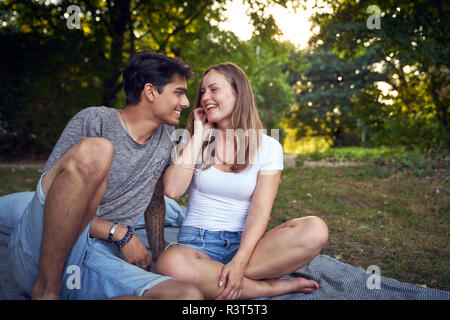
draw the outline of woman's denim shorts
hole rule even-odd
[[[209,231],[205,229],[187,226],[182,226],[178,234],[178,240],[177,244],[188,246],[201,251],[209,255],[210,258],[223,264],[226,264],[230,262],[239,248],[242,234],[242,232],[216,231]]]

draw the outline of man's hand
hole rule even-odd
[[[147,249],[138,238],[135,234],[129,242],[120,249],[123,259],[131,264],[135,265],[142,268],[147,271],[150,271],[151,265],[151,260]]]
[[[150,270],[151,263],[148,252],[146,248],[141,242],[135,234],[127,244],[120,249],[121,253],[123,257],[126,261],[139,267],[146,267],[143,269]],[[102,239],[106,240],[107,239],[112,226],[112,222],[102,219],[94,216],[90,231],[90,237]],[[118,224],[113,236],[112,241],[116,242],[121,241],[128,231],[127,227]]]

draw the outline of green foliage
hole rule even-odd
[[[85,63],[85,57],[78,55],[73,48],[77,45],[88,52],[96,52],[92,44],[86,43],[80,46],[79,37],[75,36],[63,41],[57,38],[44,36],[36,33],[24,33],[14,30],[4,30],[0,35],[0,42],[9,50],[2,50],[0,54],[1,67],[0,72],[1,83],[0,88],[0,154],[6,154],[12,157],[18,157],[29,154],[37,154],[44,153],[51,149],[68,120],[79,110],[85,106],[100,103],[98,79],[91,65]]]
[[[373,87],[375,82],[385,80],[386,74],[373,71],[371,67],[377,60],[374,51],[366,50],[352,61],[345,61],[324,45],[308,52],[295,53],[291,58],[293,67],[289,75],[289,81],[297,88],[298,96],[297,102],[298,106],[291,112],[289,123],[292,128],[298,128],[297,132],[298,138],[309,136],[324,136],[332,138],[337,145],[348,144],[358,144],[358,138],[355,134],[357,130],[357,119],[364,118],[365,110],[359,110],[355,102],[356,98],[368,88]]]
[[[286,71],[285,64],[291,47],[274,41],[274,35],[279,32],[272,17],[260,14],[269,5],[275,2],[285,6],[288,1],[267,1],[247,0],[251,6],[248,12],[256,28],[253,40],[243,43],[232,33],[219,30],[216,23],[222,21],[225,1],[202,0],[198,1],[164,0],[156,1],[132,0],[114,1],[88,0],[51,2],[47,1],[29,1],[25,2],[6,0],[0,2],[0,41],[7,50],[2,50],[0,64],[0,155],[12,157],[49,152],[68,120],[78,111],[90,105],[124,106],[124,96],[122,90],[122,70],[129,55],[137,50],[149,49],[180,57],[193,67],[196,74],[200,75],[210,65],[226,61],[236,62],[249,75],[264,124],[269,128],[276,128],[283,111],[293,102],[294,94],[285,79]],[[68,29],[66,23],[68,5],[78,5],[82,14],[80,29]],[[193,104],[200,77],[189,82],[189,99]],[[183,127],[188,112],[181,118]]]
[[[386,145],[395,146],[402,145],[416,151],[441,152],[446,151],[450,140],[449,131],[436,119],[436,106],[425,88],[427,79],[424,77],[417,77],[411,72],[404,75],[404,84],[397,86],[395,91],[398,95],[394,96],[389,94],[385,95],[378,89],[374,87],[365,91],[355,100],[360,116],[366,125],[368,140],[365,145]],[[390,102],[391,103],[381,103],[380,98]]]
[[[307,160],[316,160],[325,159],[329,161],[366,161],[385,160],[389,158],[401,158],[406,154],[406,150],[403,148],[398,148],[394,149],[387,147],[383,146],[381,147],[369,148],[353,147],[331,148],[323,152],[318,152],[301,154],[297,157],[300,159]]]
[[[362,50],[373,50],[382,64],[378,64],[390,75],[387,81],[392,88],[389,97],[384,97],[373,88],[363,93],[355,102],[361,109],[369,107],[370,112],[366,113],[365,122],[368,127],[368,135],[372,144],[404,145],[423,150],[433,149],[439,151],[448,149],[450,145],[449,111],[450,69],[448,63],[450,35],[450,26],[448,19],[450,8],[444,0],[430,1],[385,0],[375,2],[381,12],[380,18],[381,24],[379,29],[371,29],[367,27],[367,21],[374,12],[368,13],[367,8],[375,3],[368,0],[355,1],[351,0],[337,1],[328,0],[327,4],[332,9],[332,13],[318,14],[313,19],[315,23],[321,26],[320,32],[311,42],[316,46],[323,43],[332,46],[339,55],[348,61],[355,59],[359,56]],[[389,104],[383,103],[383,97],[393,101]]]
[[[325,160],[331,162],[354,162],[361,165],[356,170],[362,174],[369,174],[372,176],[384,177],[389,176],[399,171],[404,172],[408,172],[413,175],[420,176],[432,175],[436,174],[440,171],[445,172],[450,166],[450,154],[446,152],[438,154],[428,155],[418,152],[408,150],[403,147],[392,148],[384,146],[371,148],[352,147],[331,148],[324,152],[317,152],[301,154],[297,156],[297,164],[303,165],[305,160]]]
[[[255,29],[253,36],[249,41],[241,41],[233,33],[220,30],[217,23],[224,19],[225,1],[143,0],[103,1],[99,0],[26,1],[5,0],[0,2],[0,40],[5,48],[0,55],[0,154],[8,156],[48,152],[70,117],[81,109],[91,105],[124,106],[121,75],[125,62],[131,53],[144,48],[180,57],[192,66],[198,76],[189,82],[188,98],[193,105],[201,74],[208,66],[230,60],[243,68],[251,81],[260,115],[266,128],[280,128],[280,123],[286,123],[297,132],[298,137],[320,136],[332,139],[337,146],[360,144],[361,137],[365,136],[364,146],[406,146],[408,150],[446,151],[450,146],[449,111],[450,74],[448,64],[449,48],[449,7],[443,0],[429,1],[384,0],[377,3],[382,12],[380,29],[367,29],[369,1],[325,1],[332,10],[331,14],[316,14],[312,21],[321,27],[319,33],[311,42],[310,51],[298,52],[288,43],[280,43],[276,39],[281,33],[272,16],[265,9],[272,4],[299,6],[302,1],[270,0],[245,0],[249,5],[248,14]],[[82,12],[81,29],[68,30],[64,14],[71,3],[79,6]],[[382,80],[391,86],[384,92],[377,85]],[[184,127],[188,111],[182,114],[180,127]]]

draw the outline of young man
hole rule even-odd
[[[122,110],[103,107],[92,107],[82,110],[69,121],[48,160],[38,184],[36,193],[11,237],[9,248],[12,265],[18,283],[34,299],[93,299],[139,297],[153,299],[201,299],[202,295],[196,287],[159,275],[149,272],[151,262],[147,250],[133,233],[133,228],[145,212],[147,231],[150,239],[158,248],[151,248],[155,259],[160,253],[165,210],[160,176],[169,163],[172,144],[170,134],[179,122],[180,112],[188,106],[186,79],[192,76],[191,70],[180,61],[162,55],[141,52],[132,56],[127,63],[123,75],[123,80],[127,106]]]

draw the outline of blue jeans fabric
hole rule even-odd
[[[239,248],[242,234],[242,232],[216,231],[209,231],[205,229],[187,226],[182,226],[178,234],[178,240],[177,244],[188,246],[201,251],[209,255],[210,258],[225,265],[230,262]]]
[[[119,249],[112,243],[104,240],[89,238],[89,232],[92,219],[76,241],[69,254],[63,272],[61,286],[61,299],[101,299],[125,295],[141,296],[145,291],[162,282],[174,279],[149,272],[130,264],[121,258]],[[38,183],[36,192],[33,198],[26,208],[20,220],[12,232],[9,245],[9,256],[14,275],[19,285],[30,295],[38,273],[43,229],[43,211],[46,198],[41,185],[43,175]]]
[[[33,191],[29,191],[25,192],[21,192],[0,196],[0,232],[9,235],[19,222],[27,206],[33,199],[35,192]],[[186,207],[182,207],[174,200],[164,196],[166,209],[165,227],[179,228],[181,225],[186,215],[187,209]],[[134,229],[145,229],[145,220],[143,215]]]
[[[34,197],[35,192],[19,192],[6,195],[0,197],[0,232],[5,234],[10,235],[12,231],[18,223],[21,218],[23,213],[25,209]]]

